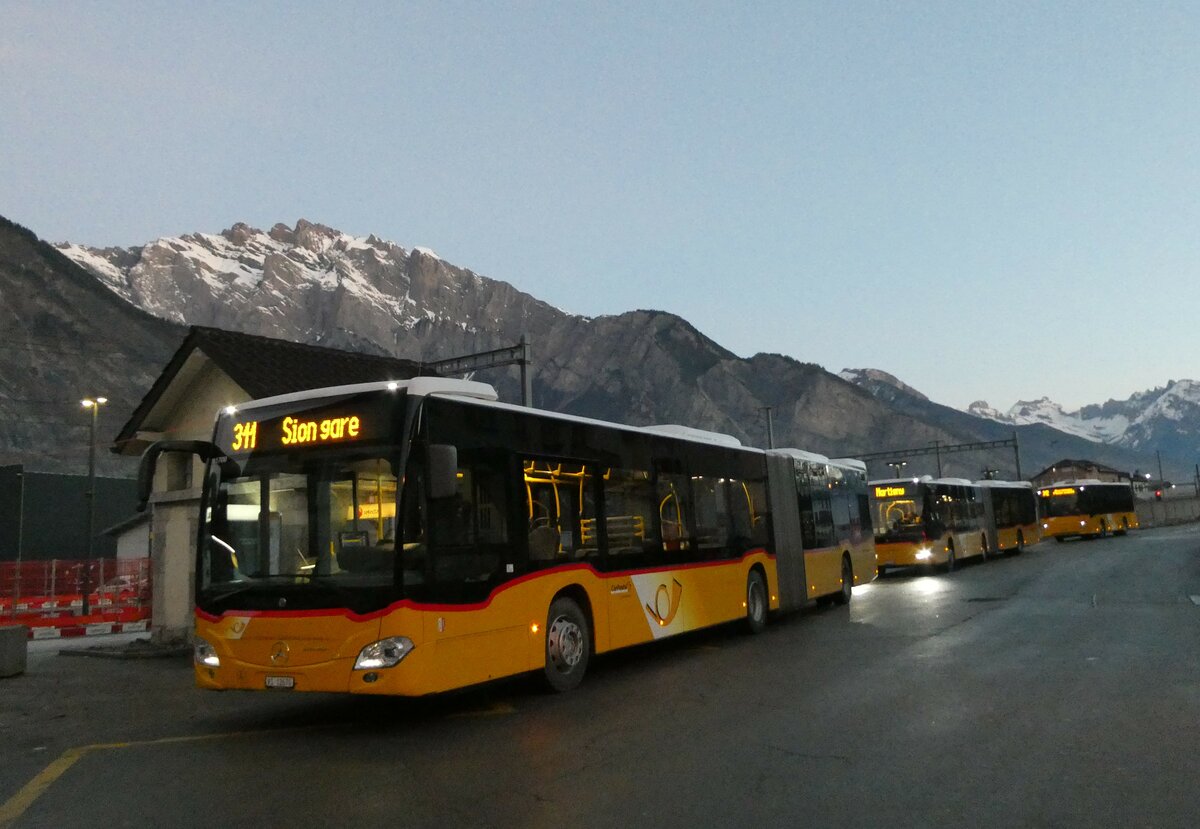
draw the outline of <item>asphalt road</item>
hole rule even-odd
[[[548,696],[523,679],[427,700],[384,700],[280,694],[210,693],[193,690],[184,660],[119,661],[40,655],[23,678],[0,681],[0,827],[240,826],[645,826],[657,829],[687,826],[1195,826],[1200,808],[1200,527],[1192,525],[1088,542],[1044,543],[1021,555],[931,576],[899,571],[859,590],[849,608],[818,609],[777,620],[758,638],[724,628],[598,658],[580,690]]]

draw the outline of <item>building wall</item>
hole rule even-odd
[[[146,558],[150,556],[151,522],[147,521],[138,524],[119,534],[116,538],[116,558],[121,559],[129,559]]]
[[[1187,496],[1158,501],[1149,501],[1139,500],[1136,505],[1136,509],[1140,524],[1142,528],[1186,523],[1200,520],[1200,497],[1192,496]]]
[[[1129,476],[1107,468],[1088,463],[1082,464],[1062,464],[1043,471],[1030,479],[1035,487],[1044,486],[1063,481],[1090,479],[1108,482],[1115,482],[1129,479]]]
[[[17,560],[82,559],[88,554],[88,533],[87,476],[31,472],[17,465],[0,468],[0,560]],[[136,482],[129,479],[97,477],[95,481],[95,529],[97,533],[134,512],[136,500]],[[97,534],[93,539],[92,552],[93,557],[113,557],[116,553],[115,539]]]
[[[163,454],[157,466],[151,501],[153,512],[150,531],[153,601],[152,633],[156,642],[181,641],[190,635],[193,620],[196,541],[204,465],[193,456],[180,454]],[[155,425],[168,439],[191,440],[210,440],[216,414],[222,407],[247,401],[248,395],[219,369],[210,363],[195,379],[176,407]]]

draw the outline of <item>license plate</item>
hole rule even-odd
[[[294,688],[295,682],[295,678],[290,676],[265,676],[265,687],[271,689],[290,689]]]

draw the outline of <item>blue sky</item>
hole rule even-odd
[[[49,240],[123,246],[193,231],[216,232],[240,220],[261,227],[305,217],[353,233],[431,247],[450,262],[510,283],[565,310],[593,316],[649,307],[674,312],[740,355],[776,351],[829,368],[872,367],[890,371],[939,402],[961,407],[982,397],[1000,408],[1045,394],[1072,408],[1200,374],[1200,7],[1195,3],[573,3],[218,4],[18,3],[0,2],[0,212]]]

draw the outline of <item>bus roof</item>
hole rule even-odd
[[[714,432],[676,424],[663,424],[640,427],[643,432],[681,438],[698,442],[703,442],[732,447],[743,447],[742,441],[731,435]]]
[[[988,479],[975,482],[979,486],[989,488],[1008,488],[1033,489],[1032,483],[1025,481],[1010,481]]]
[[[1059,481],[1054,483],[1037,487],[1040,489],[1044,489],[1068,487],[1104,486],[1112,486],[1131,487],[1131,481],[1101,481],[1097,479],[1077,479],[1073,480]]]
[[[297,402],[377,391],[395,391],[402,390],[417,396],[439,395],[456,396],[474,399],[494,401],[499,398],[495,390],[490,384],[451,378],[431,377],[417,377],[406,380],[392,381],[382,381],[312,389],[248,401],[232,407],[224,407],[221,411],[248,411],[279,404]]]

